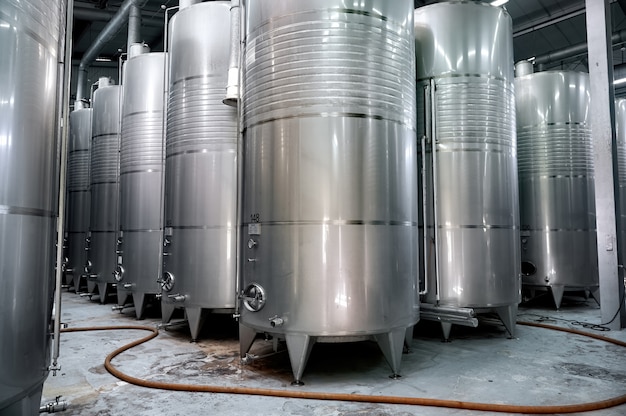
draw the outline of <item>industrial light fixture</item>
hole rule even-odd
[[[505,4],[508,3],[509,0],[495,0],[490,3],[493,6],[500,6]]]

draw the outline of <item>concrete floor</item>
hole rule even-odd
[[[304,387],[290,387],[292,377],[288,357],[283,345],[280,352],[242,366],[238,356],[237,326],[226,316],[208,318],[198,343],[191,343],[188,329],[184,326],[161,331],[157,338],[124,353],[112,362],[126,374],[146,379],[189,384],[213,384],[307,391],[420,397],[479,402],[531,405],[571,404],[605,399],[626,393],[626,349],[596,340],[538,328],[518,326],[516,339],[508,339],[503,326],[487,322],[477,328],[453,327],[450,343],[442,343],[439,325],[431,322],[420,323],[416,328],[411,352],[403,356],[401,379],[393,380],[388,377],[390,370],[376,344],[372,342],[333,344],[316,344],[303,377]],[[54,377],[50,374],[44,386],[43,401],[49,401],[60,395],[71,404],[65,415],[277,415],[460,415],[500,415],[504,414],[428,407],[293,399],[253,396],[165,391],[135,386],[112,377],[103,366],[105,356],[118,347],[143,336],[144,332],[124,330],[62,334],[61,359],[62,371]],[[154,326],[160,322],[158,307],[147,310],[147,319],[137,322],[132,309],[112,313],[111,304],[101,305],[71,293],[63,293],[62,321],[71,327],[136,324]],[[518,319],[582,329],[568,321],[600,323],[600,309],[593,300],[565,296],[561,311],[555,311],[548,295],[520,307]],[[626,414],[626,404],[615,408],[585,413],[594,416],[621,416]],[[272,351],[271,342],[257,339],[250,352],[261,356]],[[626,341],[626,331],[599,332],[587,329],[592,332]]]

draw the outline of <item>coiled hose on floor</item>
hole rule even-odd
[[[119,354],[154,338],[158,335],[158,330],[152,327],[128,325],[129,326],[108,326],[67,328],[61,331],[65,333],[72,332],[109,330],[135,330],[150,331],[149,335],[118,348],[107,356],[104,364],[107,371],[115,377],[131,384],[148,388],[177,391],[252,395],[301,399],[359,402],[386,404],[426,406],[468,410],[528,414],[547,414],[584,412],[605,409],[619,405],[626,404],[626,394],[616,397],[600,401],[586,403],[565,405],[548,405],[536,406],[483,403],[415,397],[389,396],[336,393],[315,392],[230,386],[182,384],[146,380],[128,375],[116,368],[111,362]],[[579,330],[538,323],[520,321],[518,324],[575,334],[626,347],[626,342]]]

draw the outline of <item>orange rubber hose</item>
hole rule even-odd
[[[156,389],[178,391],[253,395],[301,399],[377,403],[384,404],[427,406],[467,410],[501,412],[525,414],[547,414],[585,412],[611,408],[619,405],[626,404],[626,394],[604,400],[586,403],[563,405],[547,405],[537,406],[496,404],[412,397],[316,392],[306,392],[302,391],[229,386],[181,384],[146,380],[128,375],[117,369],[111,362],[119,354],[154,338],[158,335],[158,329],[146,326],[130,326],[114,326],[88,327],[63,329],[62,332],[96,331],[103,330],[144,330],[152,333],[145,337],[132,342],[117,349],[106,357],[104,365],[108,372],[120,380],[139,386]],[[626,342],[583,331],[543,324],[519,321],[518,325],[523,325],[548,329],[584,336],[621,346],[626,348]]]

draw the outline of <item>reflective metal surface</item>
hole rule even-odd
[[[513,67],[512,26],[511,19],[504,9],[477,2],[446,2],[415,9],[415,26],[417,67],[418,137],[427,136],[422,159],[425,166],[426,259],[428,293],[424,296],[428,303],[467,308],[495,307],[510,331],[514,327],[516,306],[520,299],[520,254]]]
[[[119,174],[120,120],[122,86],[109,85],[99,87],[95,92],[93,98],[92,139],[91,156],[91,204],[90,233],[88,247],[88,264],[86,268],[88,291],[92,293],[97,285],[101,303],[104,303],[110,285],[115,282],[113,272],[116,266],[116,235],[118,228]]]
[[[626,99],[622,99],[615,100],[616,139],[617,143],[617,157],[619,174],[618,178],[620,190],[620,196],[621,218],[622,229],[617,232],[621,232],[620,249],[625,255],[621,257],[626,259]]]
[[[59,42],[63,37],[63,28],[59,25],[65,10],[65,1],[33,0],[28,2],[13,0],[1,0],[0,6],[0,281],[0,415],[29,415],[38,414],[42,387],[50,361],[50,332],[54,277],[55,238],[57,209],[59,145],[56,136],[57,83],[63,78],[58,72]]]
[[[161,274],[161,263],[163,219],[164,142],[163,131],[165,54],[161,53],[150,53],[131,57],[125,65],[125,72],[120,155],[120,233],[118,237],[117,277],[118,303],[122,306],[127,295],[132,293],[137,317],[143,316],[144,296],[160,293],[159,279]]]
[[[67,256],[66,271],[68,278],[67,284],[74,283],[75,289],[79,291],[80,281],[80,275],[84,273],[83,268],[87,259],[87,254],[85,248],[85,242],[88,234],[90,219],[90,153],[92,126],[92,109],[88,108],[74,110],[70,115],[70,137],[68,153],[67,180],[67,211],[66,222],[67,244]]]
[[[552,287],[557,308],[559,308],[563,289],[583,288],[592,289],[598,286],[595,215],[593,157],[592,140],[589,122],[590,98],[589,78],[587,74],[568,71],[549,71],[517,77],[515,81],[516,95],[518,144],[523,283],[527,285]]]
[[[230,2],[206,2],[192,5],[178,12],[170,21],[169,66],[169,96],[167,116],[166,147],[166,226],[164,254],[164,270],[175,277],[169,291],[163,293],[162,304],[163,320],[167,321],[175,307],[185,307],[193,339],[197,338],[202,322],[203,309],[218,312],[232,311],[235,307],[236,289],[236,232],[237,164],[236,160],[237,138],[236,110],[222,103],[227,82],[229,50],[230,22],[229,14]]]
[[[286,338],[295,378],[299,382],[311,345],[325,337],[357,337],[375,335],[395,373],[400,369],[396,338],[418,321],[417,284],[417,184],[415,132],[414,48],[411,1],[389,1],[345,2],[334,0],[318,0],[306,2],[256,0],[247,2],[245,63],[243,93],[244,141],[244,166],[242,259],[243,283],[242,331],[268,332]],[[249,334],[242,334],[241,354],[248,350]]]

